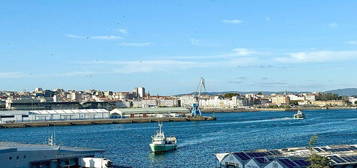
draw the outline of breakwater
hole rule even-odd
[[[77,120],[55,121],[44,121],[24,122],[8,123],[0,124],[0,128],[16,128],[35,127],[39,127],[58,126],[63,126],[84,125],[88,125],[109,124],[123,124],[138,123],[159,122],[157,121],[166,122],[175,122],[196,121],[205,121],[216,120],[216,118],[215,117],[205,116],[200,116],[196,117],[174,117],[152,118],[134,118],[112,119],[107,119],[85,120]]]

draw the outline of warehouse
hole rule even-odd
[[[110,118],[110,112],[104,109],[75,109],[73,110],[46,110],[14,111],[1,111],[0,114],[0,123],[26,122],[35,121],[41,121],[62,120],[79,120],[100,119],[106,119]]]
[[[164,107],[162,108],[118,108],[111,111],[110,113],[112,117],[122,118],[126,118],[155,117],[178,117],[186,115],[188,112],[189,114],[189,109],[185,108],[177,107]]]

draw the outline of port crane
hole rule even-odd
[[[201,111],[199,107],[199,100],[201,96],[201,93],[204,91],[206,91],[205,83],[205,79],[201,77],[199,84],[195,93],[193,94],[194,102],[192,105],[192,107],[191,112],[192,116],[201,116]]]

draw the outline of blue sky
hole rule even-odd
[[[309,0],[294,1],[278,0],[265,1],[251,0],[247,1],[233,0],[220,1],[216,0],[143,1],[97,0],[63,0],[59,1],[37,0],[4,0],[0,6],[0,82],[0,90],[31,90],[36,87],[74,89],[94,89],[124,91],[139,86],[144,86],[153,94],[162,94],[166,95],[194,91],[201,76],[205,78],[208,91],[222,91],[233,90],[242,91],[261,90],[280,91],[284,90],[305,91],[319,91],[349,87],[357,87],[357,79],[355,75],[357,71],[357,13],[355,9],[357,1]]]

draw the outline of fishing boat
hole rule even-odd
[[[153,137],[152,135],[152,142],[150,145],[151,151],[155,153],[161,153],[169,151],[175,150],[177,146],[176,141],[177,143],[176,137],[166,137],[163,131],[162,130],[162,123],[159,123],[159,129]]]
[[[304,119],[305,117],[304,113],[300,110],[298,110],[297,113],[296,112],[293,116],[294,119]]]

